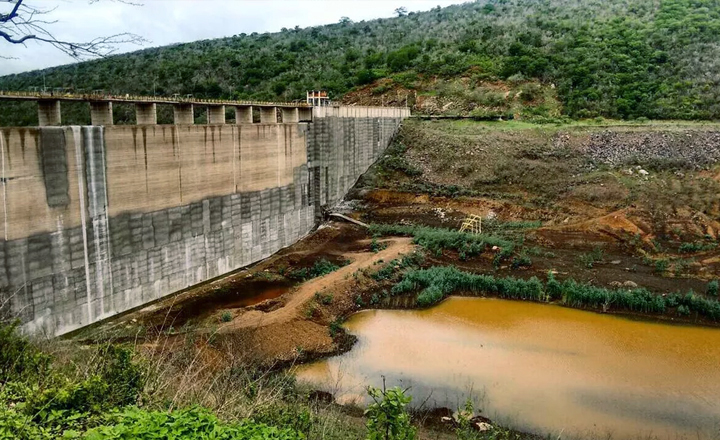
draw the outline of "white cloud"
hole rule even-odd
[[[90,5],[87,0],[26,0],[27,4],[56,9],[45,18],[58,21],[50,27],[57,38],[70,41],[86,41],[95,37],[127,32],[138,34],[150,41],[147,47],[229,36],[243,33],[278,31],[282,28],[305,27],[339,22],[340,17],[346,16],[357,21],[393,16],[396,8],[403,6],[410,11],[428,10],[436,6],[445,6],[462,2],[462,0],[358,0],[352,1],[324,0],[133,0],[143,2],[144,6],[134,6],[110,0],[103,0]],[[22,46],[0,42],[0,50],[3,56],[16,59],[0,59],[0,75],[72,63],[73,59],[51,47],[32,42]],[[138,46],[123,46],[120,51],[136,51]],[[3,4],[0,13],[7,9],[9,4]]]

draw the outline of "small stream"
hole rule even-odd
[[[470,396],[487,417],[519,429],[556,436],[608,436],[617,439],[640,437],[710,439],[720,438],[720,329],[715,329],[644,322],[543,304],[476,298],[451,298],[433,309],[418,311],[377,310],[357,313],[345,325],[360,340],[349,353],[297,368],[298,378],[332,392],[341,403],[366,403],[366,385],[380,386],[384,374],[389,385],[409,387],[415,404],[428,399],[428,405],[457,409]]]

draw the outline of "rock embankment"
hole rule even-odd
[[[720,132],[716,131],[699,131],[701,130],[636,132],[608,131],[590,134],[588,142],[584,146],[585,152],[595,161],[613,166],[633,165],[637,164],[687,168],[692,169],[702,169],[720,162]]]

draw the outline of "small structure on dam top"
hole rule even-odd
[[[324,208],[340,201],[357,180],[383,153],[402,120],[410,115],[408,108],[356,107],[312,107],[304,104],[186,101],[152,98],[145,101],[128,96],[99,99],[72,96],[18,96],[0,92],[0,99],[37,100],[43,127],[0,128],[0,214],[3,219],[0,244],[0,318],[20,318],[24,331],[60,335],[256,262],[299,240],[313,229]],[[61,126],[60,101],[79,100],[90,103],[95,126]],[[139,125],[112,125],[112,104],[116,102],[135,102]],[[174,105],[175,125],[156,125],[156,105]],[[208,112],[210,125],[193,125],[192,106],[206,105],[217,110]],[[236,122],[228,125],[222,106],[236,107]],[[257,108],[260,123],[252,116]]]

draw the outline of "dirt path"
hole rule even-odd
[[[242,328],[267,326],[281,324],[296,319],[303,319],[302,313],[306,304],[313,300],[316,292],[325,292],[337,295],[345,291],[347,286],[355,281],[351,275],[359,270],[371,267],[381,260],[388,261],[395,259],[404,254],[410,253],[414,248],[411,238],[396,238],[386,241],[389,247],[377,253],[368,252],[347,254],[346,258],[353,259],[351,263],[327,275],[305,282],[292,292],[288,293],[288,297],[283,307],[268,313],[257,310],[251,310],[242,314],[232,322],[220,328],[220,332],[232,332]]]

